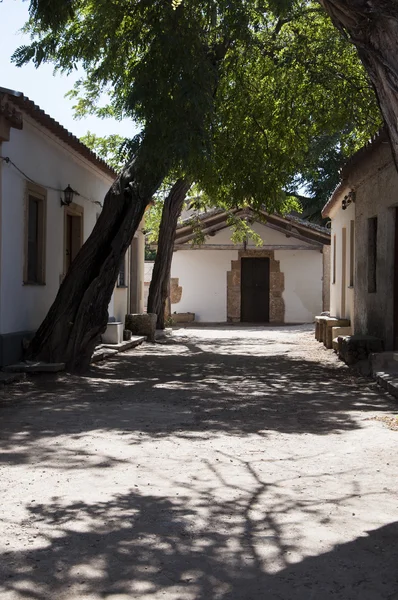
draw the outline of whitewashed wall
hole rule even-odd
[[[228,250],[180,250],[174,253],[172,262],[171,277],[179,277],[179,286],[182,286],[182,297],[179,303],[171,305],[171,312],[191,312],[195,313],[195,320],[199,322],[226,322],[227,318],[226,296],[227,284],[227,273],[231,268],[231,260],[238,259],[238,251]]]
[[[238,246],[236,250],[179,250],[174,253],[171,277],[179,277],[179,284],[182,288],[182,297],[179,303],[170,305],[172,312],[194,312],[198,322],[225,322],[227,318],[227,272],[231,270],[231,260],[238,260]],[[276,250],[275,259],[280,261],[280,269],[285,275],[285,290],[283,294],[285,305],[285,323],[303,323],[313,321],[315,316],[322,311],[322,255],[320,251],[306,250],[299,251],[287,250]],[[287,238],[285,234],[259,223],[254,223],[253,230],[260,235],[265,245],[310,245],[291,237]],[[205,244],[231,244],[231,230],[225,229],[213,236],[207,238]],[[250,239],[247,247],[254,248],[254,244]]]
[[[280,261],[280,270],[284,274],[285,288],[282,295],[285,305],[285,323],[303,323],[312,322],[315,316],[322,312],[322,279],[323,275],[322,264],[322,254],[318,251],[307,251],[279,250],[275,252],[275,259]]]
[[[25,206],[26,178],[12,167],[2,162],[1,219],[1,280],[0,303],[0,333],[5,333],[35,330],[40,325],[56,295],[64,268],[64,209],[60,204],[60,192],[47,189],[47,200],[45,285],[23,285],[25,219],[24,210]],[[28,116],[24,116],[24,126],[22,131],[11,129],[10,141],[2,144],[2,156],[9,156],[26,175],[43,187],[63,189],[69,184],[82,195],[92,200],[102,201],[113,180],[48,132]],[[74,202],[84,208],[84,240],[88,237],[95,223],[97,214],[102,210],[99,206],[82,197],[75,197]],[[113,314],[113,300],[110,306],[110,314]]]
[[[331,231],[331,251],[330,305],[330,312],[331,316],[350,319],[353,325],[354,309],[354,288],[350,286],[350,222],[355,219],[355,204],[350,204],[346,210],[342,210],[340,200],[333,209],[331,215],[332,222]],[[345,269],[346,273],[345,290],[345,307],[342,306],[342,301],[343,283],[342,278],[343,252],[342,233],[344,227],[346,230],[346,246]],[[334,260],[336,261],[335,268],[335,282],[333,279]],[[334,244],[336,244],[336,248],[334,251]]]

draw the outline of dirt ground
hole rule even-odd
[[[358,600],[398,599],[398,433],[376,418],[398,414],[398,405],[371,382],[356,376],[313,339],[312,327],[253,328],[231,327],[176,330],[171,340],[161,344],[148,344],[92,368],[86,377],[58,376],[39,377],[4,389],[0,409],[0,600]]]

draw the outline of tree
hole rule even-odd
[[[319,0],[321,4],[329,15],[334,25],[345,34],[355,47],[373,85],[389,136],[393,155],[398,170],[398,8],[396,0],[376,0],[372,2],[365,0]]]
[[[165,307],[169,292],[169,283],[171,267],[177,223],[188,191],[191,185],[188,179],[180,178],[174,184],[164,202],[161,219],[157,244],[157,253],[154,264],[148,297],[148,313],[157,313],[157,328],[164,329],[165,324]]]
[[[70,369],[85,368],[99,334],[106,326],[108,304],[116,278],[120,261],[147,205],[163,179],[170,173],[177,173],[180,179],[197,182],[215,201],[228,205],[245,202],[266,203],[269,210],[286,208],[287,200],[282,188],[304,162],[312,138],[322,132],[336,133],[348,120],[368,122],[362,131],[369,130],[368,116],[372,113],[372,98],[363,75],[349,47],[326,22],[316,5],[306,2],[297,3],[282,19],[275,16],[266,2],[261,0],[223,2],[200,0],[183,3],[176,9],[160,1],[121,0],[111,5],[106,0],[70,2],[66,13],[61,11],[56,23],[50,23],[41,16],[43,3],[38,0],[32,10],[33,17],[27,28],[33,36],[32,45],[16,50],[15,59],[19,65],[32,59],[37,66],[44,61],[53,61],[58,69],[69,71],[76,63],[82,63],[88,76],[81,82],[77,110],[131,116],[142,125],[142,132],[129,144],[133,161],[124,169],[105,199],[104,210],[90,238],[82,248],[60,289],[54,304],[31,344],[30,355],[48,360],[64,360]],[[96,103],[103,91],[108,88],[111,96],[111,106],[98,109]],[[353,136],[361,143],[360,127]],[[341,78],[333,85],[330,79],[338,74]],[[347,93],[353,102],[347,103]]]
[[[103,210],[92,233],[79,252],[61,286],[53,305],[29,347],[28,356],[53,361],[64,361],[69,370],[86,369],[99,335],[107,325],[107,310],[121,261],[148,204],[168,172],[183,165],[188,172],[194,159],[207,151],[211,117],[219,74],[219,64],[226,55],[233,36],[235,40],[250,38],[249,30],[259,16],[257,12],[242,7],[236,1],[236,11],[215,15],[215,26],[210,25],[212,17],[206,5],[190,9],[181,6],[176,10],[162,2],[122,1],[110,7],[109,2],[87,2],[71,3],[68,12],[60,14],[56,24],[45,19],[42,1],[31,5],[32,17],[29,28],[38,37],[30,47],[20,48],[16,53],[17,62],[21,64],[31,59],[38,65],[45,60],[53,60],[60,69],[69,70],[79,61],[103,85],[112,82],[122,104],[126,99],[124,93],[128,93],[128,100],[143,128],[132,147],[133,159],[122,171],[106,196]],[[120,73],[129,73],[129,87],[119,88]]]

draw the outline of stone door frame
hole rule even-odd
[[[238,260],[231,260],[231,270],[227,272],[227,322],[241,322],[241,259],[246,257],[255,258],[270,258],[270,323],[284,323],[285,319],[285,306],[282,294],[284,290],[284,274],[280,270],[280,261],[275,260],[274,251],[257,249],[247,249],[238,251]]]

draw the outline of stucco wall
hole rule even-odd
[[[285,303],[285,323],[301,323],[312,322],[315,316],[319,314],[322,310],[322,255],[320,251],[301,251],[279,250],[275,252],[275,259],[280,261],[280,271],[284,273],[285,289],[282,295]]]
[[[89,200],[101,201],[113,180],[84,159],[77,156],[67,146],[50,135],[41,127],[28,117],[24,117],[24,126],[22,131],[11,129],[10,141],[2,144],[2,155],[10,157],[23,172],[47,189],[45,285],[23,285],[26,178],[10,165],[2,164],[1,215],[1,280],[0,303],[0,333],[35,330],[40,324],[56,295],[64,269],[64,209],[60,204],[61,193],[47,188],[63,189],[69,184],[82,195],[73,200],[84,209],[83,226],[83,235],[84,241],[91,231],[101,208]],[[113,310],[113,303],[110,304],[110,315]]]
[[[330,276],[331,248],[330,246],[324,245],[322,253],[323,257],[323,272],[322,295],[323,293],[322,310],[325,311],[330,311]]]
[[[342,195],[341,199],[336,205],[331,215],[332,221],[331,231],[330,264],[330,312],[331,316],[350,319],[352,327],[354,319],[354,289],[356,284],[354,271],[354,286],[350,286],[350,262],[351,246],[350,242],[351,228],[351,221],[355,221],[355,204],[351,203],[344,211],[341,207],[341,201],[345,195],[350,190],[346,189]],[[346,232],[345,275],[345,283],[343,287],[343,228]],[[333,281],[333,272],[335,268],[335,281]],[[336,261],[335,267],[334,260]]]
[[[227,322],[227,305],[226,284],[227,272],[231,267],[231,261],[238,258],[238,251],[228,250],[181,250],[174,253],[172,262],[171,277],[177,277],[182,288],[182,297],[179,303],[171,305],[171,312],[191,312],[195,313],[195,320],[200,322]]]
[[[238,259],[238,245],[236,250],[179,250],[174,253],[171,276],[179,279],[179,284],[182,288],[182,297],[179,303],[170,305],[172,312],[195,312],[197,321],[216,322],[225,322],[227,318],[226,308],[227,290],[227,272],[231,270],[231,261]],[[322,253],[318,250],[276,250],[274,258],[280,262],[280,271],[284,274],[285,288],[283,295],[285,306],[285,322],[311,322],[322,310]],[[264,244],[285,245],[309,245],[256,222],[252,228],[262,237]],[[231,232],[226,229],[206,239],[206,244],[231,244]],[[248,247],[254,248],[253,242],[249,241]]]

